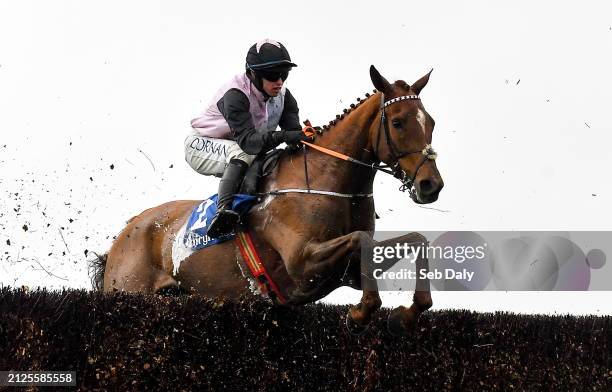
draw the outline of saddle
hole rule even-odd
[[[281,153],[285,150],[281,149],[274,149],[265,154],[258,155],[248,169],[242,182],[239,193],[243,194],[254,195],[257,193],[257,187],[261,178],[264,178],[272,173],[278,163]]]

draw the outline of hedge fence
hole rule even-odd
[[[275,307],[263,300],[226,301],[195,296],[149,296],[117,293],[113,294],[75,290],[57,292],[16,290],[4,287],[0,292],[0,370],[71,370],[76,372],[78,388],[82,390],[262,390],[468,390],[612,390],[612,317],[533,316],[504,313],[485,314],[459,310],[426,312],[421,318],[416,333],[404,338],[393,337],[386,330],[387,309],[381,310],[366,333],[358,337],[349,334],[344,325],[347,307],[317,304],[294,309]]]

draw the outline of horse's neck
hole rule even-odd
[[[377,118],[378,110],[378,94],[365,101],[317,138],[315,144],[332,150],[367,163],[377,163],[370,140],[370,136]],[[308,164],[314,169],[309,175],[320,177],[322,182],[322,186],[335,188],[334,190],[340,192],[371,192],[375,171],[310,149],[307,153]],[[314,174],[314,170],[321,172]]]
[[[378,115],[378,94],[371,97],[349,113],[334,126],[330,128],[321,136],[317,138],[316,144],[336,151],[356,159],[370,163],[374,157],[370,142],[370,133]]]

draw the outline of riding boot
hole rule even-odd
[[[245,162],[233,158],[225,169],[219,185],[217,203],[217,211],[210,224],[207,235],[212,238],[216,238],[231,233],[235,225],[239,219],[239,214],[231,209],[234,196],[238,190],[245,173],[248,166]]]

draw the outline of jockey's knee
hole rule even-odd
[[[256,156],[257,155],[250,155],[245,152],[241,149],[240,148],[236,142],[235,146],[230,147],[228,154],[228,161],[238,160],[244,163],[248,166],[250,166],[254,160]]]

